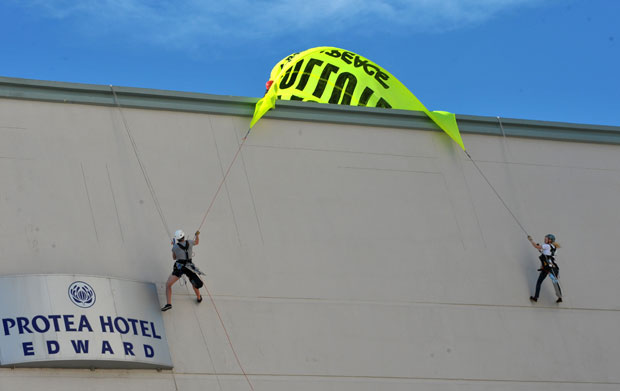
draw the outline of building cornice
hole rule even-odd
[[[30,100],[72,104],[116,106],[114,91],[120,105],[125,108],[163,110],[251,117],[258,98],[238,97],[151,89],[46,81],[0,77],[0,98]],[[456,115],[460,130],[464,133],[569,141],[611,144],[620,144],[620,127],[504,118],[466,115]],[[434,130],[440,130],[424,113],[404,110],[389,110],[378,108],[320,104],[308,102],[286,101],[278,101],[276,109],[268,112],[265,116],[267,118],[388,127]]]

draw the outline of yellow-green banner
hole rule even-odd
[[[291,55],[280,61],[272,70],[270,78],[273,82],[265,95],[256,105],[250,128],[269,110],[275,106],[276,99],[285,100],[314,101],[313,102],[361,106],[391,108],[424,112],[462,148],[465,149],[458,128],[454,114],[441,111],[430,111],[397,79],[384,69],[368,59],[349,51],[331,47],[318,47]]]

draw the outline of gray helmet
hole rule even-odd
[[[556,238],[555,235],[551,234],[547,234],[545,237],[550,239],[553,242],[555,242]]]

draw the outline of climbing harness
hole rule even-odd
[[[185,259],[186,261],[191,262],[192,262],[192,258],[189,253],[189,250],[190,246],[188,241],[185,241],[185,246],[182,245],[181,242],[177,242],[176,244],[180,249],[184,251],[186,256]]]
[[[557,276],[557,271],[559,271],[559,267],[555,261],[555,253],[557,249],[556,247],[550,244],[550,250],[551,254],[549,255],[544,254],[541,249],[541,254],[538,259],[541,261],[542,267],[545,271],[555,273]]]
[[[551,255],[546,255],[541,252],[541,254],[539,258],[542,264],[540,271],[546,272],[549,276],[552,282],[556,295],[560,301],[557,302],[561,302],[562,296],[562,292],[559,280],[559,267],[555,261],[555,253],[557,249],[556,247],[550,244],[550,249]]]

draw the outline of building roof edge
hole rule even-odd
[[[116,86],[47,81],[4,77],[0,77],[0,98],[34,100],[60,103],[117,106],[112,91],[115,92],[120,105],[125,108],[153,109],[251,117],[258,98],[215,95],[198,93]],[[554,140],[611,144],[620,144],[620,126],[592,125],[467,115],[455,115],[462,133],[532,138]],[[277,101],[277,109],[266,113],[265,118],[322,122],[346,124],[434,130],[440,130],[424,113],[404,110],[389,110],[377,108],[319,104],[310,102]]]

